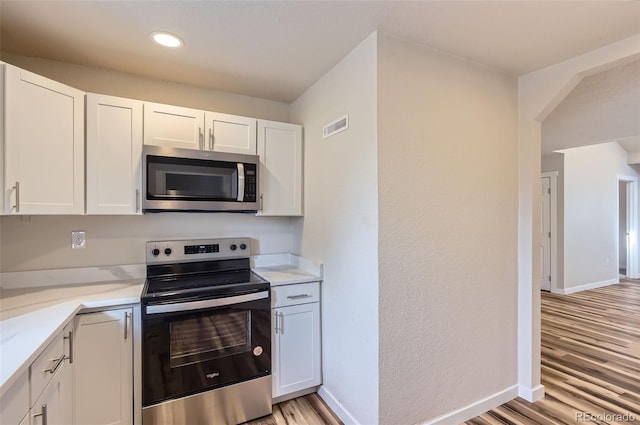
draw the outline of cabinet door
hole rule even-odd
[[[223,114],[219,113],[207,112],[205,116],[206,120],[206,145],[205,149],[221,152],[247,154],[256,155],[256,119],[252,118]]]
[[[298,125],[260,120],[258,124],[258,154],[260,158],[260,172],[259,176],[260,192],[260,208],[259,215],[284,216],[297,216],[302,215],[302,128]]]
[[[320,372],[320,316],[319,303],[305,304],[274,309],[272,342],[274,340],[272,373],[273,377],[273,397],[277,397],[297,391],[320,385],[321,381]]]
[[[144,102],[144,144],[178,148],[197,149],[204,149],[204,111],[168,105]]]
[[[64,381],[65,371],[67,365],[63,362],[56,372],[39,397],[33,404],[31,412],[32,421],[31,425],[67,425],[72,422],[71,418],[65,416],[66,412],[64,406],[65,394],[69,394],[70,388],[67,387],[71,383]]]
[[[87,174],[87,214],[140,214],[142,133],[142,101],[94,94],[87,94],[86,102],[87,106],[86,120],[87,130]]]
[[[75,403],[75,424],[131,424],[133,420],[133,357],[131,325],[132,310],[130,308],[76,315],[74,346]]]
[[[5,99],[5,136],[4,145],[5,151],[4,164],[6,168],[4,187],[6,214],[84,214],[84,92],[9,65],[5,65],[4,93]]]

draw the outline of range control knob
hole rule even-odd
[[[240,248],[241,250],[245,250],[247,247],[247,245],[243,243],[241,245],[240,243]]]
[[[237,247],[236,244],[231,244],[230,247],[231,250],[234,251],[238,248]]]
[[[158,256],[160,254],[160,250],[158,248],[154,248],[151,253],[152,253],[153,256]]]
[[[171,255],[172,251],[172,249],[170,248],[165,248],[164,252],[167,256]]]

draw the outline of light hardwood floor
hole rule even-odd
[[[604,424],[640,424],[640,281],[625,280],[619,284],[570,295],[557,295],[542,292],[542,383],[545,387],[546,395],[544,399],[532,404],[518,398],[465,423],[469,425],[510,424],[534,425],[591,423]],[[587,420],[583,411],[595,415],[597,420]]]
[[[272,415],[248,422],[242,425],[344,425],[338,418],[316,393],[284,402],[274,405]]]
[[[619,284],[570,295],[559,295],[542,293],[542,381],[546,391],[546,398],[533,404],[519,398],[466,422],[465,425],[495,425],[499,424],[538,425],[593,423],[619,425],[640,424],[640,281],[626,281]],[[273,406],[273,415],[250,422],[246,425],[338,425],[342,423],[316,393]],[[585,412],[603,417],[599,420],[580,420],[579,415]]]

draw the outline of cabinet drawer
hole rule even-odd
[[[271,304],[273,308],[315,302],[319,302],[320,298],[320,293],[319,282],[310,282],[312,283],[296,284],[279,286],[271,288],[272,301]]]
[[[57,370],[61,365],[61,359],[64,359],[63,335],[60,332],[56,337],[38,357],[31,365],[31,400],[34,401],[38,398],[42,391],[52,378]]]
[[[19,424],[29,411],[29,397],[28,374],[26,370],[11,387],[5,392],[0,400],[0,423],[5,424]]]

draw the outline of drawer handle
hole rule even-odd
[[[48,418],[47,417],[47,405],[45,404],[41,406],[41,413],[38,414],[34,414],[33,416],[34,420],[36,417],[42,417],[42,425],[47,425]]]
[[[51,374],[54,374],[64,361],[66,358],[64,354],[58,359],[51,360],[57,362],[51,368],[47,369],[44,370],[45,373],[48,372]]]
[[[292,295],[286,297],[289,299],[293,299],[291,300],[299,299],[308,298],[313,296],[309,294],[300,294],[298,295]]]

